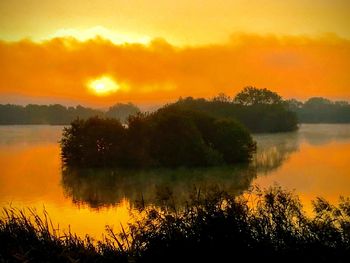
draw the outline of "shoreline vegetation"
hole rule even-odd
[[[287,190],[275,186],[264,190],[256,188],[242,196],[233,196],[215,187],[208,189],[195,189],[189,198],[186,206],[178,207],[169,202],[157,207],[140,205],[136,208],[143,216],[133,223],[123,227],[120,233],[115,233],[111,227],[106,226],[106,234],[103,240],[97,241],[87,236],[83,239],[71,233],[61,233],[51,222],[46,212],[42,218],[32,210],[23,211],[12,208],[4,209],[0,222],[0,261],[5,262],[216,262],[239,259],[243,259],[247,262],[259,261],[278,262],[348,262],[350,255],[350,199],[341,197],[338,205],[332,205],[322,198],[317,198],[313,203],[313,216],[306,215],[297,195]]]

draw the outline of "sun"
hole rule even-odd
[[[87,84],[88,88],[94,93],[97,95],[101,96],[105,96],[116,92],[120,89],[120,86],[114,81],[112,77],[108,76],[100,76],[102,77],[96,79],[90,80]]]

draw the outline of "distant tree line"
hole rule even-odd
[[[259,89],[254,87],[248,86],[232,98],[223,93],[211,99],[207,99],[201,98],[195,99],[191,97],[181,98],[176,102],[172,104],[166,105],[166,107],[175,107],[187,110],[201,111],[214,117],[235,119],[244,125],[252,132],[258,133],[265,132],[284,132],[293,131],[298,128],[298,123],[350,123],[350,104],[346,101],[331,101],[325,98],[319,97],[313,97],[304,102],[293,99],[285,100],[275,92],[265,89]],[[95,116],[119,119],[124,124],[127,120],[128,116],[138,113],[140,109],[132,103],[117,103],[105,111],[80,106],[72,107],[66,107],[58,104],[50,105],[41,105],[31,104],[24,106],[8,104],[4,105],[0,104],[0,125],[23,124],[46,124],[61,125],[68,124],[77,118],[84,119]]]
[[[71,123],[75,118],[86,119],[95,116],[115,118],[125,122],[128,116],[132,114],[135,114],[141,110],[131,103],[125,104],[121,103],[117,103],[105,112],[100,110],[80,106],[72,107],[66,107],[59,104],[49,105],[41,105],[31,104],[24,106],[8,104],[4,105],[0,105],[0,125],[23,124],[41,124],[62,125]]]
[[[164,107],[151,114],[139,114],[129,117],[126,125],[115,119],[104,119],[97,116],[86,120],[78,119],[72,122],[70,127],[65,128],[61,139],[62,159],[66,166],[83,167],[173,167],[184,166],[188,167],[207,166],[248,162],[256,148],[251,136],[244,126],[231,119],[218,119],[201,112],[190,111],[171,107]]]
[[[284,132],[293,131],[298,128],[298,123],[350,123],[350,104],[346,101],[332,101],[328,99],[320,97],[313,97],[304,102],[293,99],[285,100],[275,92],[265,89],[261,89],[250,87],[246,87],[232,98],[225,94],[221,93],[215,97],[209,100],[203,98],[195,99],[191,97],[181,98],[175,103],[167,106],[170,107],[176,107],[184,109],[201,111],[209,114],[215,117],[221,117],[235,119],[247,127],[250,131],[256,133],[269,132]]]
[[[349,102],[345,101],[331,101],[325,98],[319,97],[314,97],[309,99],[304,103],[300,101],[294,99],[288,100],[286,102],[290,110],[296,113],[300,123],[350,123],[350,106]]]

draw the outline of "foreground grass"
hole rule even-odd
[[[128,262],[126,253],[116,248],[114,242],[107,238],[102,241],[95,242],[87,236],[84,240],[71,233],[60,233],[59,229],[55,229],[45,212],[42,218],[37,215],[33,210],[27,210],[27,214],[23,210],[12,209],[4,209],[5,218],[0,220],[0,262]]]
[[[267,260],[271,262],[350,262],[350,200],[342,197],[338,206],[333,206],[321,197],[314,201],[314,216],[310,217],[305,215],[298,197],[289,191],[275,187],[264,191],[256,190],[252,193],[238,198],[216,189],[203,193],[199,190],[195,191],[184,208],[179,209],[170,202],[161,207],[140,207],[146,217],[129,226],[129,231],[117,235],[107,228],[107,239],[94,244],[89,238],[81,239],[69,233],[61,236],[50,224],[47,217],[41,218],[34,213],[27,215],[17,210],[5,210],[7,216],[0,221],[0,260],[7,262],[170,262],[209,262],[243,261],[247,262]]]

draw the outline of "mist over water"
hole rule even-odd
[[[59,142],[63,126],[0,126],[0,201],[1,207],[11,206],[16,207],[34,207],[39,213],[45,207],[54,223],[59,223],[62,229],[67,229],[69,224],[73,232],[83,236],[87,234],[100,238],[106,224],[114,225],[117,231],[120,223],[125,224],[131,220],[129,212],[141,199],[147,204],[155,204],[175,197],[180,203],[195,187],[203,189],[215,185],[225,189],[234,194],[241,194],[251,186],[256,184],[265,187],[277,183],[289,189],[294,189],[300,196],[306,209],[310,209],[310,201],[318,195],[335,203],[340,195],[350,196],[350,124],[303,124],[297,132],[274,134],[265,134],[253,135],[259,148],[250,166],[242,166],[201,169],[159,169],[123,171],[119,170],[75,170],[61,169]]]

